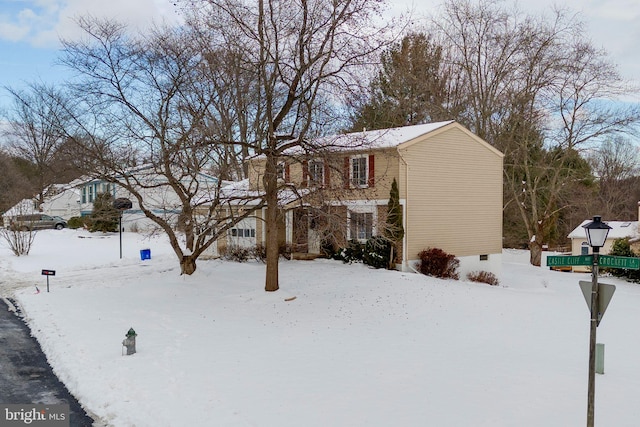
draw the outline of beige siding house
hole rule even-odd
[[[502,248],[502,190],[503,154],[456,122],[449,121],[390,129],[360,132],[325,138],[315,144],[326,148],[309,156],[300,150],[286,154],[278,168],[279,179],[283,193],[289,193],[280,207],[281,217],[281,244],[291,244],[294,252],[319,254],[323,245],[329,241],[339,246],[352,239],[364,241],[383,232],[392,181],[396,180],[399,188],[405,234],[400,250],[397,267],[408,272],[414,268],[419,252],[430,247],[436,247],[453,254],[460,260],[460,273],[482,270],[499,274]],[[250,161],[248,185],[250,191],[261,191],[265,160],[259,157]],[[264,210],[256,214],[256,242],[264,241],[262,221]]]

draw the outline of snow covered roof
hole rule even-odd
[[[609,232],[607,239],[618,239],[628,237],[633,239],[640,237],[640,234],[638,230],[638,221],[602,221],[612,228]],[[569,238],[574,239],[586,239],[586,234],[583,226],[591,222],[593,220],[585,220],[568,235]]]
[[[34,199],[22,199],[22,200],[7,210],[3,215],[4,216],[8,217],[27,214],[37,213],[38,209],[35,207],[35,203]]]
[[[321,146],[326,144],[337,149],[341,149],[366,148],[370,149],[375,148],[391,148],[412,140],[426,134],[452,123],[452,121],[439,122],[417,125],[385,129],[357,132],[323,138],[317,140]]]
[[[260,203],[265,192],[253,190],[249,190],[249,179],[244,179],[244,180],[233,182],[221,189],[221,198],[228,201],[233,205],[240,205],[244,206],[249,205],[255,205]],[[288,189],[280,189],[278,192],[278,205],[285,206],[290,203],[298,200],[303,196],[309,193],[310,189],[301,189],[296,192]]]
[[[317,138],[313,138],[306,140],[300,144],[285,150],[284,155],[298,155],[302,153],[307,149],[321,149],[331,151],[345,151],[366,150],[388,148],[393,148],[455,122],[452,120],[386,129],[364,131],[341,134]],[[264,155],[255,155],[254,159],[264,158]]]

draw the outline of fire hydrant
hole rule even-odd
[[[133,328],[130,328],[125,337],[126,337],[124,341],[123,339],[122,345],[127,348],[125,349],[127,350],[126,354],[129,355],[136,353],[136,338],[137,334]]]

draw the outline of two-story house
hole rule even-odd
[[[325,138],[312,142],[314,147],[323,146],[322,150],[309,150],[307,155],[301,147],[283,154],[277,170],[283,193],[288,193],[279,209],[281,213],[280,243],[292,245],[293,251],[319,255],[322,246],[328,244],[342,246],[350,239],[364,241],[383,232],[392,182],[396,179],[399,189],[405,235],[401,244],[398,268],[408,271],[415,267],[419,252],[430,247],[438,247],[460,259],[460,273],[483,270],[499,274],[502,248],[503,154],[456,122],[448,121],[392,129],[358,132]],[[260,156],[250,160],[248,186],[249,191],[261,192],[266,159]],[[264,242],[263,210],[256,213],[255,242]]]

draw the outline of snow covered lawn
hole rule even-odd
[[[501,284],[497,287],[463,281],[444,281],[414,274],[380,270],[328,260],[280,262],[281,291],[264,293],[264,265],[254,262],[242,264],[213,260],[199,262],[195,275],[183,278],[166,240],[124,233],[124,257],[119,259],[119,237],[71,230],[39,232],[29,257],[13,257],[6,248],[0,249],[0,294],[18,299],[33,331],[46,352],[56,372],[87,410],[108,426],[344,427],[435,426],[583,426],[586,420],[589,313],[577,282],[591,275],[555,272],[527,265],[528,252],[505,250]],[[608,278],[601,281],[616,284],[618,289],[598,330],[598,342],[606,343],[605,374],[596,377],[596,425],[622,427],[640,424],[640,339],[640,286]],[[123,356],[121,343],[130,326],[138,333],[136,355]],[[56,270],[47,293],[42,269]],[[152,259],[140,261],[139,250],[150,247]]]

